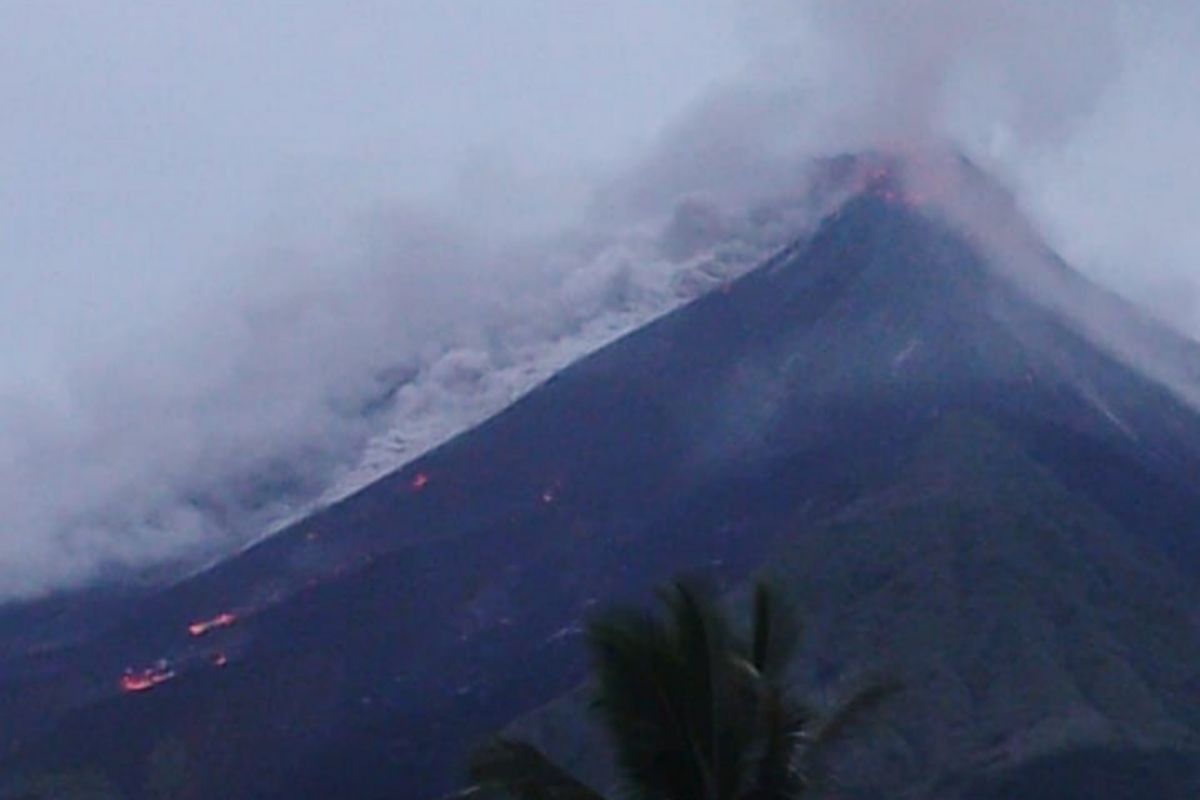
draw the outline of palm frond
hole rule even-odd
[[[898,681],[889,680],[875,682],[857,691],[844,701],[812,731],[812,748],[829,748],[841,742],[847,733],[851,731],[879,709],[882,705],[900,691],[902,687]]]
[[[758,582],[754,592],[752,626],[752,662],[756,669],[769,680],[778,680],[783,677],[796,652],[800,639],[801,631],[795,611],[784,599],[783,594],[767,582]]]
[[[825,717],[800,704],[788,692],[785,683],[801,632],[792,610],[768,584],[756,586],[749,636],[731,626],[709,587],[681,580],[662,591],[663,615],[621,608],[604,613],[589,624],[587,634],[594,670],[594,708],[610,735],[617,767],[632,800],[796,800],[820,780],[826,753],[898,689],[895,683],[878,682],[856,693]],[[459,800],[482,800],[498,791],[518,800],[600,800],[600,796],[557,766],[529,744],[499,738],[478,753],[471,766],[472,787]]]
[[[753,745],[746,753],[748,785],[738,796],[740,800],[794,800],[803,794],[808,785],[807,777],[802,768],[799,757],[805,745],[805,733],[812,717],[808,710],[790,700],[780,687],[768,687],[761,699],[758,736]]]
[[[609,732],[620,772],[632,795],[648,800],[671,800],[684,787],[689,797],[704,798],[704,777],[695,769],[693,733],[689,726],[687,686],[688,665],[681,659],[671,630],[657,617],[628,611],[612,611],[589,624],[588,641],[592,649],[595,678],[594,706]]]
[[[716,610],[710,592],[696,583],[677,582],[663,598],[669,610],[670,635],[679,661],[686,668],[682,671],[679,697],[689,755],[695,773],[704,788],[701,797],[718,800],[723,782],[723,733],[728,721],[724,713],[728,704],[726,678],[727,666],[722,662],[727,656],[729,637],[725,623]]]
[[[508,796],[517,800],[605,800],[602,796],[585,785],[554,763],[539,750],[528,743],[504,738],[496,738],[475,752],[469,766],[469,776],[474,785],[457,797],[473,797],[490,792]]]

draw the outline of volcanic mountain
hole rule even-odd
[[[886,158],[815,233],[785,248],[754,271],[572,365],[499,415],[350,497],[184,582],[141,594],[113,623],[0,657],[0,797],[58,796],[280,798],[434,797],[460,786],[465,752],[487,734],[513,723],[602,789],[612,779],[573,691],[587,675],[579,624],[597,604],[648,601],[654,587],[681,573],[701,573],[733,593],[756,571],[774,574],[806,611],[809,656],[796,681],[820,696],[870,670],[895,674],[906,686],[873,732],[844,754],[843,795],[925,798],[1195,798],[1200,760],[1200,421],[1187,380],[1200,372],[1200,350],[1090,283],[1036,242],[1007,251],[898,177]],[[967,191],[992,192],[985,179],[965,167]]]

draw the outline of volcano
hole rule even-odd
[[[36,647],[9,630],[0,662],[0,798],[56,796],[280,798],[434,798],[460,787],[466,751],[489,734],[512,724],[601,789],[612,780],[573,691],[587,675],[580,625],[593,606],[648,601],[655,587],[681,573],[701,574],[732,593],[759,571],[773,575],[805,610],[810,655],[796,681],[820,694],[870,668],[894,673],[906,686],[873,734],[844,754],[844,796],[928,798],[1195,798],[1200,770],[1200,423],[1188,380],[1200,373],[1200,349],[1089,282],[1036,242],[1008,251],[900,177],[897,163],[884,158],[866,169],[859,189],[816,229],[745,275],[570,366],[497,416],[344,500],[177,584],[100,601],[110,620],[86,630],[74,604],[39,612],[65,629]],[[964,166],[966,192],[993,193],[986,179]]]

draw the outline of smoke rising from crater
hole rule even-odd
[[[957,3],[944,0],[848,0],[844,2],[773,3],[760,7],[758,82],[791,90],[814,122],[806,135],[820,150],[844,141],[901,148],[933,144],[961,149],[1012,187],[1022,208],[1068,260],[1194,336],[1200,329],[1196,269],[1200,240],[1188,220],[1200,201],[1200,161],[1194,151],[1200,116],[1193,94],[1200,83],[1200,7],[1175,0],[1022,3],[1002,0]]]
[[[431,4],[361,2],[165,5],[17,3],[0,10],[0,94],[11,111],[0,132],[0,578],[0,599],[25,596],[125,569],[223,551],[318,498],[335,496],[494,411],[558,366],[738,271],[809,223],[819,210],[804,186],[808,159],[870,147],[958,146],[1013,186],[1021,206],[1072,261],[1191,332],[1200,330],[1197,284],[1200,113],[1193,96],[1200,77],[1200,12],[1181,2],[788,0],[588,3]]]

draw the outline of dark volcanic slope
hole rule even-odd
[[[1014,439],[981,418],[956,410],[931,426],[891,485],[865,494],[822,522],[786,539],[765,571],[806,614],[805,655],[793,680],[815,697],[846,691],[871,671],[901,678],[905,688],[853,751],[843,754],[837,774],[841,797],[1106,799],[1195,798],[1200,760],[1200,636],[1196,636],[1196,583],[1151,544],[1125,532],[1116,520],[1016,447]],[[578,692],[530,715],[515,726],[517,734],[538,741],[553,757],[602,789],[613,782],[602,738],[589,722]]]
[[[991,270],[965,240],[882,190],[853,199],[808,242],[788,249],[752,274],[574,365],[505,412],[427,457],[217,568],[150,599],[139,614],[83,645],[7,660],[0,695],[4,775],[90,770],[133,798],[152,795],[154,781],[180,780],[200,797],[426,797],[454,787],[469,743],[571,688],[584,673],[576,625],[592,604],[636,596],[681,570],[704,570],[731,585],[778,551],[831,565],[821,579],[802,571],[830,620],[851,612],[879,578],[914,562],[896,625],[930,629],[927,637],[896,640],[901,664],[909,646],[941,652],[969,693],[1036,680],[1028,703],[1047,715],[1034,744],[1076,724],[1071,686],[1053,670],[1017,670],[1046,658],[1044,634],[941,638],[928,609],[969,603],[971,589],[995,579],[995,596],[967,620],[1002,629],[1064,612],[1080,615],[1089,634],[1060,644],[1073,660],[1103,660],[1111,650],[1144,653],[1104,677],[1116,691],[1182,711],[1146,716],[1146,741],[1187,755],[1195,722],[1186,663],[1199,638],[1190,603],[1199,503],[1200,417],[1157,386],[1098,350]],[[1005,703],[956,705],[941,719],[925,698],[919,732],[901,731],[907,754],[878,773],[913,790],[958,792],[981,765],[981,747],[1006,747],[998,763],[1021,790],[1057,781],[1058,762],[1035,762],[1048,748],[1012,744],[1029,719],[992,714]],[[1006,467],[980,470],[977,482],[955,477],[978,429]],[[123,695],[116,684],[125,666],[147,667],[162,657],[161,686]],[[1025,503],[1022,515],[1001,519],[1008,502],[971,503],[976,496],[1006,497],[1013,485]],[[1144,617],[1147,626],[1169,619],[1173,648],[1133,631]],[[237,618],[190,637],[188,624],[226,611]],[[972,544],[983,531],[1004,546],[1002,556]],[[1141,675],[1144,663],[1173,665],[1165,678]],[[1091,732],[1087,743],[1103,751],[1113,737]],[[1104,576],[1079,591],[1079,569]],[[1160,587],[1180,593],[1163,606]],[[844,526],[874,507],[861,527]]]

